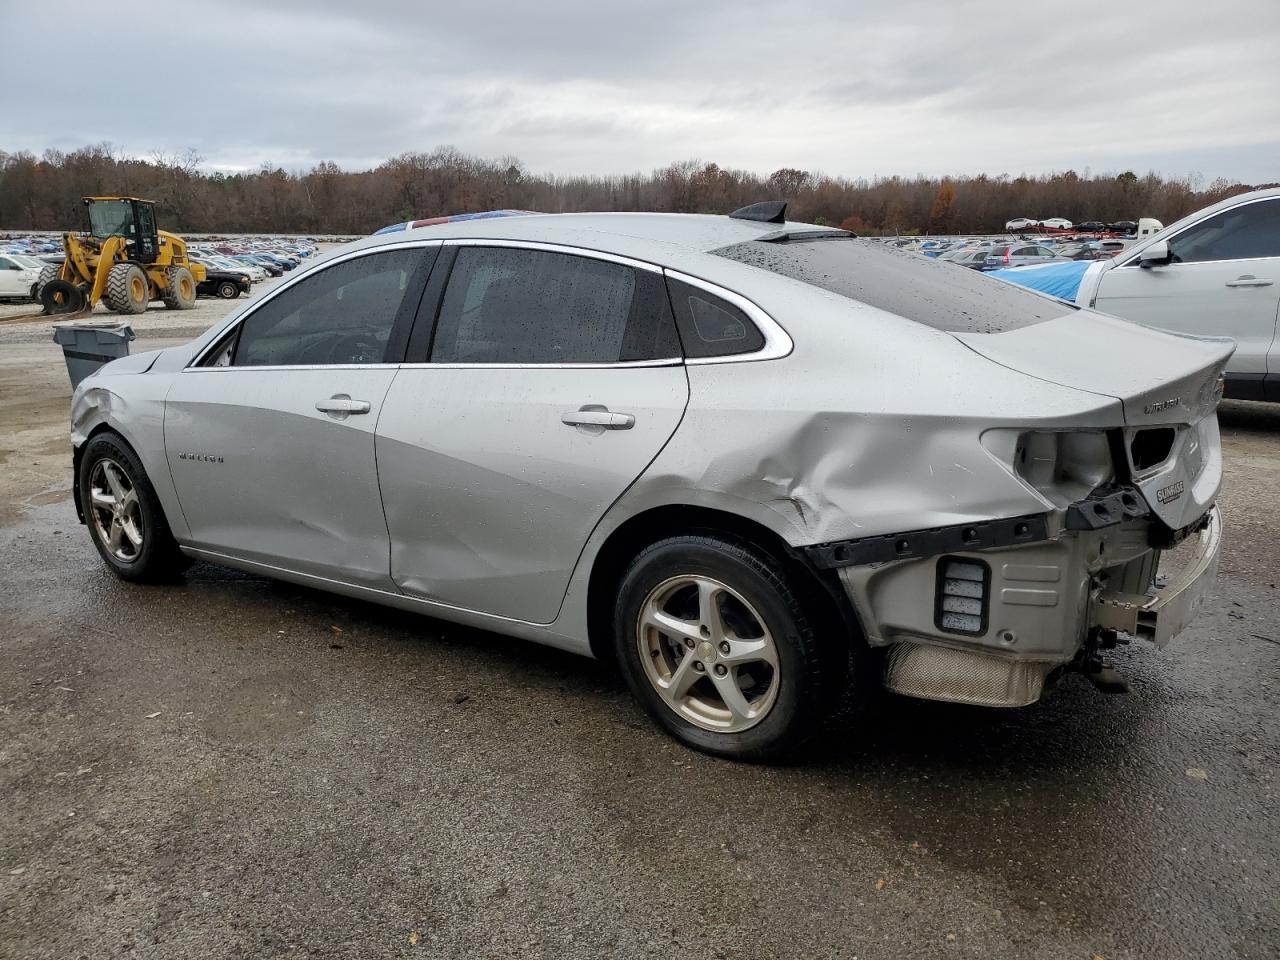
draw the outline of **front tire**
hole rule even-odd
[[[166,308],[180,310],[193,309],[196,303],[196,285],[193,275],[187,267],[170,267],[166,272],[166,288],[163,292],[162,299]]]
[[[235,299],[239,297],[240,291],[238,284],[230,281],[223,281],[218,284],[217,292],[219,297],[225,299]]]
[[[102,433],[90,439],[81,458],[78,479],[80,499],[92,540],[106,564],[120,578],[136,582],[169,582],[192,562],[182,554],[171,532],[157,496],[138,457],[121,438],[111,433]]]
[[[667,538],[644,549],[623,575],[615,608],[614,633],[616,654],[633,693],[654,719],[675,737],[695,749],[737,760],[780,760],[794,751],[815,731],[826,712],[829,697],[824,685],[824,654],[801,597],[776,559],[749,543],[712,536],[691,535]]]
[[[145,272],[139,265],[129,262],[112,265],[108,274],[104,298],[109,308],[116,313],[133,315],[145,312],[150,299],[150,282]]]

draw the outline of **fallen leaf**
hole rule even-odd
[[[341,635],[343,632],[342,628],[335,625],[331,625],[330,630],[336,635]]]
[[[410,945],[417,945],[419,941],[419,934],[415,931],[413,931],[409,934],[408,941]]]
[[[886,880],[882,878],[876,881],[875,886],[876,890],[883,890],[886,885]]]
[[[947,942],[955,942],[958,936],[953,932],[949,932],[945,938]]]
[[[1186,776],[1196,779],[1207,781],[1209,777],[1207,770],[1200,768],[1187,768],[1185,771]]]
[[[153,719],[157,718],[161,715],[161,711],[157,711],[146,715],[145,719]]]

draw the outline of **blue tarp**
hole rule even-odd
[[[1066,263],[1056,263],[1036,266],[990,271],[988,275],[1032,289],[1073,303],[1085,272],[1096,262],[1085,260]]]

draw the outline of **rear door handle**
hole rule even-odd
[[[1233,280],[1225,282],[1227,287],[1259,287],[1272,285],[1274,281],[1268,278],[1260,278],[1250,275],[1245,275]]]
[[[564,424],[577,427],[595,427],[611,430],[623,430],[632,428],[635,422],[634,416],[626,413],[616,413],[598,405],[587,405],[576,411],[562,413],[561,420]]]
[[[329,398],[320,400],[315,403],[315,409],[339,420],[345,419],[351,415],[369,414],[371,407],[371,402],[362,400],[354,400],[347,394],[336,394]]]

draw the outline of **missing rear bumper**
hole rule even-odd
[[[1135,594],[1112,591],[1099,592],[1094,599],[1092,626],[1119,631],[1150,641],[1159,649],[1185,629],[1215,582],[1221,543],[1221,522],[1218,510],[1215,506],[1198,525],[1199,529],[1193,552],[1177,575],[1163,588],[1148,594]]]

